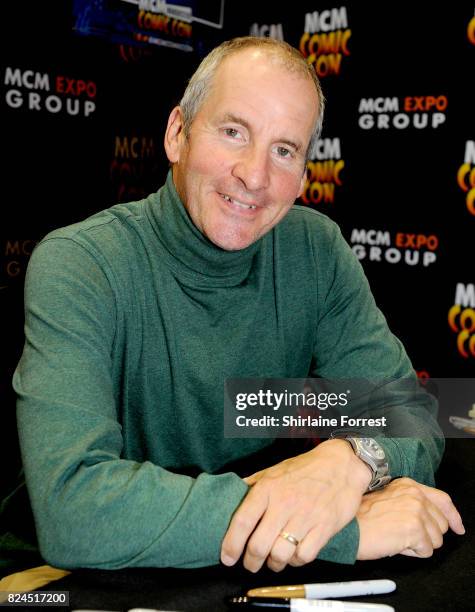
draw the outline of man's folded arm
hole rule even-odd
[[[249,488],[236,474],[202,475],[195,479],[172,473],[148,461],[142,463],[122,458],[124,443],[117,413],[116,390],[113,385],[111,356],[115,337],[115,326],[120,323],[114,297],[114,280],[82,245],[63,238],[53,238],[41,243],[32,255],[25,287],[25,348],[13,380],[18,397],[17,413],[21,448],[27,484],[34,514],[40,550],[47,562],[55,566],[69,568],[80,567],[115,568],[141,566],[195,567],[218,563],[221,543],[232,514]]]
[[[332,246],[325,255],[328,259],[315,262],[317,271],[326,269],[326,274],[317,273],[319,312],[316,329],[314,359],[311,375],[329,379],[382,381],[415,380],[415,373],[402,343],[391,333],[384,316],[377,306],[362,268],[338,229],[334,226]],[[444,440],[434,416],[430,400],[418,394],[413,406],[405,400],[412,399],[410,394],[399,393],[405,387],[403,382],[394,394],[398,399],[395,405],[389,406],[389,414],[393,415],[404,409],[405,432],[412,428],[412,437],[382,437],[378,438],[387,455],[391,476],[396,477],[406,476],[428,485],[434,485],[434,473],[440,462],[444,448]],[[346,528],[338,533],[319,554],[319,558],[333,561],[354,562],[358,546],[359,532],[357,523],[354,519]]]
[[[329,259],[322,264],[333,268],[333,273],[325,276],[332,280],[324,284],[320,276],[319,285],[320,315],[317,325],[313,374],[323,378],[361,381],[366,379],[372,383],[384,382],[380,392],[375,393],[376,401],[380,403],[386,399],[390,425],[387,430],[389,440],[380,439],[388,455],[393,477],[406,476],[429,485],[434,485],[434,473],[440,462],[444,448],[444,440],[436,419],[433,400],[425,393],[417,389],[415,372],[401,341],[392,334],[384,316],[377,306],[362,268],[349,246],[343,238],[339,229],[335,225],[332,248],[329,253]]]

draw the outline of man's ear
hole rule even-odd
[[[183,118],[181,108],[177,105],[171,112],[169,117],[164,140],[164,146],[169,162],[173,164],[178,162],[180,158],[180,154],[183,142],[185,138],[183,126]]]

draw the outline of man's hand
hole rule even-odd
[[[266,560],[270,569],[280,572],[289,562],[293,565],[302,565],[314,560],[322,547],[355,516],[361,502],[362,496],[371,479],[371,471],[354,453],[349,443],[344,440],[337,439],[324,442],[311,451],[286,460],[251,476],[245,480],[251,489],[235,513],[222,543],[221,560],[226,565],[234,565],[246,548],[243,563],[247,569],[254,572],[258,571]],[[297,546],[278,535],[283,531],[290,533],[300,542]]]
[[[393,481],[384,489],[365,495],[356,516],[358,521],[360,532],[360,542],[357,556],[358,560],[370,560],[398,554],[425,558],[433,555],[433,550],[442,546],[444,533],[450,528],[456,533],[462,535],[465,531],[460,515],[448,495],[443,491],[420,484],[409,478],[401,478]]]

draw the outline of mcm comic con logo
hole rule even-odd
[[[113,151],[109,169],[110,183],[114,201],[121,202],[140,199],[156,189],[155,184],[156,177],[159,171],[159,164],[157,156],[158,147],[154,135],[139,133],[122,133],[115,135],[113,143]]]
[[[459,187],[466,195],[465,201],[467,209],[471,214],[475,216],[475,141],[466,141],[464,160],[457,173],[457,182]]]
[[[264,38],[271,38],[283,41],[285,40],[284,38],[283,25],[282,23],[272,24],[263,24],[253,23],[250,28],[249,34],[252,36]]]
[[[451,329],[457,336],[456,343],[458,351],[463,358],[475,358],[475,284],[468,284],[458,283],[456,287],[455,294],[454,304],[450,309],[448,315],[448,322]]]
[[[315,11],[305,14],[304,30],[299,43],[299,49],[309,64],[313,66],[319,78],[340,74],[344,58],[350,56],[349,41],[352,33],[350,29],[347,10],[345,6],[321,11]]]
[[[467,26],[467,37],[469,41],[472,45],[475,45],[475,14],[470,20]]]
[[[300,199],[301,203],[306,205],[333,204],[335,200],[335,192],[343,183],[343,178],[342,173],[345,163],[342,158],[340,138],[325,138],[317,140],[312,151],[309,154],[309,160],[307,163],[307,176],[303,192]]]
[[[139,42],[172,47],[191,52],[192,48],[189,43],[191,39],[193,31],[191,21],[193,16],[191,7],[173,3],[167,4],[166,0],[138,0],[137,23],[139,31],[134,32],[134,38]],[[181,40],[185,42],[177,42]]]

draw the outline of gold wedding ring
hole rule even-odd
[[[280,534],[281,537],[288,541],[292,544],[298,547],[299,541],[296,537],[289,533],[285,531],[281,531]]]

